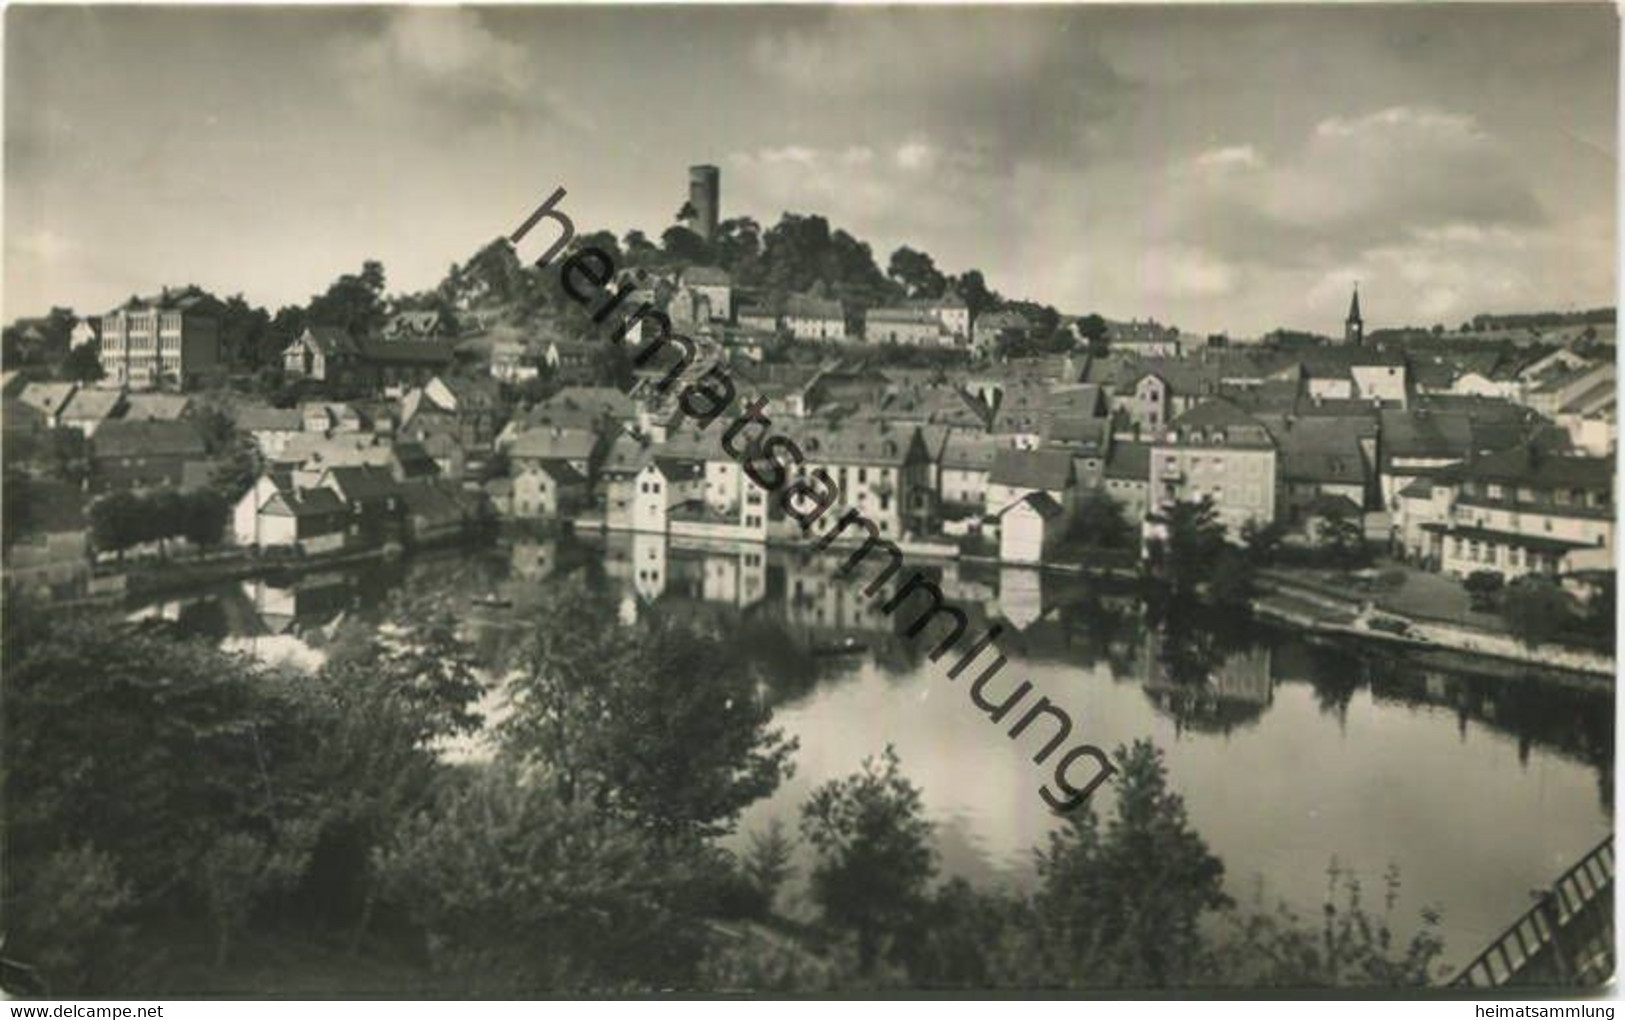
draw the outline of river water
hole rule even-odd
[[[1078,738],[1107,748],[1148,737],[1166,753],[1170,786],[1183,796],[1192,824],[1225,864],[1227,888],[1237,900],[1284,901],[1311,918],[1323,901],[1330,866],[1357,873],[1377,905],[1383,872],[1397,866],[1402,884],[1395,927],[1409,933],[1423,905],[1442,910],[1447,963],[1464,964],[1531,904],[1530,892],[1548,884],[1612,830],[1613,694],[1526,676],[1517,668],[1387,657],[1353,646],[1314,643],[1292,633],[1199,621],[1158,622],[1131,593],[1026,570],[945,566],[940,587],[983,628],[998,622],[1010,680],[1024,679],[1070,715]],[[1037,793],[1051,773],[1031,762],[1036,744],[1015,742],[970,703],[963,687],[896,633],[896,624],[831,576],[831,564],[756,547],[676,548],[654,535],[587,540],[515,536],[487,549],[440,551],[408,560],[280,580],[235,583],[134,608],[262,657],[312,665],[345,628],[375,622],[393,591],[425,592],[463,614],[483,659],[494,664],[517,636],[527,603],[564,575],[579,575],[618,594],[623,619],[667,613],[705,619],[775,676],[776,723],[800,739],[795,774],[773,796],[745,812],[736,841],[780,818],[792,832],[809,792],[892,744],[935,824],[942,870],[982,884],[1024,884],[1032,880],[1032,852],[1056,823]],[[1111,810],[1110,782],[1093,801],[1101,811]]]

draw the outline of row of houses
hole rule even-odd
[[[1100,491],[1120,503],[1134,522],[1177,500],[1211,499],[1234,538],[1250,523],[1308,530],[1317,519],[1339,513],[1389,530],[1396,551],[1443,570],[1458,571],[1464,562],[1415,540],[1418,525],[1408,491],[1486,456],[1530,449],[1556,451],[1562,462],[1609,478],[1608,460],[1573,444],[1568,434],[1534,411],[1502,398],[1451,394],[1417,394],[1404,386],[1405,362],[1359,352],[1336,359],[1296,356],[1284,377],[1265,363],[1203,369],[1214,384],[1208,394],[1161,390],[1170,419],[1136,418],[1146,380],[1163,374],[1146,368],[1097,383],[1067,381],[1089,377],[1089,369],[1059,358],[1042,367],[954,374],[892,370],[864,375],[833,364],[805,373],[779,372],[755,385],[807,440],[808,459],[824,465],[851,490],[846,504],[865,510],[887,534],[927,536],[971,522],[997,527],[1010,513],[1043,519],[1045,535],[1063,530],[1084,492]],[[704,481],[736,469],[716,446],[656,432],[631,400],[618,398],[568,414],[576,398],[566,396],[537,420],[559,436],[575,433],[571,470],[557,487],[567,502],[528,498],[520,515],[558,515],[600,497],[606,527],[643,531],[695,530],[682,519],[701,503],[733,536],[773,537],[772,509],[760,518],[741,502],[737,482]],[[1510,533],[1565,543],[1572,552],[1597,547],[1594,528],[1570,540],[1557,519],[1577,506],[1590,521],[1609,497],[1605,486],[1582,503],[1554,494],[1543,517],[1523,520]],[[1313,373],[1341,360],[1355,396],[1314,390]],[[1503,563],[1506,570],[1567,570],[1579,560],[1548,556]],[[605,423],[646,436],[642,443],[625,435],[602,449],[595,445]],[[868,487],[871,480],[896,487],[882,492]],[[925,510],[904,517],[900,509],[914,504]],[[543,455],[558,438],[534,446]],[[1390,367],[1402,382],[1388,383]]]
[[[73,382],[26,382],[11,375],[3,385],[7,406],[6,429],[28,433],[60,428],[70,429],[90,439],[105,423],[117,421],[180,421],[192,417],[196,409],[193,399],[183,394],[130,391],[124,387],[102,388],[80,385]]]
[[[415,460],[409,454],[397,456],[391,468],[369,465],[270,469],[263,473],[231,509],[231,537],[237,546],[261,551],[290,550],[309,555],[380,547],[390,544],[427,543],[459,537],[490,517],[480,494],[446,482],[434,476],[401,469]]]

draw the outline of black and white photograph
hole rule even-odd
[[[14,1017],[242,1017],[250,1002],[342,1000],[315,1015],[390,1016],[424,1001],[564,999],[1424,999],[1454,1017],[1613,1017],[1615,985],[1616,355],[1621,11],[1610,3],[809,4],[11,4],[3,11],[3,294],[0,423],[0,987]]]

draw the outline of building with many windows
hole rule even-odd
[[[1274,522],[1276,513],[1277,446],[1264,425],[1229,401],[1214,398],[1180,415],[1153,443],[1150,462],[1149,496],[1155,505],[1162,508],[1178,501],[1196,501],[1204,497],[1210,498],[1232,539],[1239,539],[1243,527],[1251,520],[1261,525]]]
[[[220,302],[196,287],[178,291],[165,291],[156,297],[136,298],[100,318],[100,361],[106,385],[143,389],[163,387],[186,388],[223,369],[225,360],[222,348]]]
[[[1533,443],[1479,457],[1412,482],[1401,494],[1401,534],[1406,557],[1462,578],[1476,571],[1495,571],[1509,578],[1535,572],[1551,574],[1569,573],[1598,556],[1610,558],[1614,537],[1612,458],[1555,453]]]

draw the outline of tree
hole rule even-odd
[[[947,285],[947,279],[937,268],[931,256],[903,245],[890,255],[886,274],[905,288],[909,296],[920,298],[936,298],[942,295]]]
[[[1265,566],[1273,562],[1285,537],[1286,527],[1282,522],[1272,522],[1260,525],[1256,519],[1250,519],[1242,526],[1241,537],[1251,563],[1255,566]]]
[[[90,503],[89,510],[92,539],[98,550],[117,552],[121,563],[124,551],[140,540],[144,507],[141,500],[127,490],[115,490]]]
[[[712,246],[692,230],[685,226],[673,226],[663,231],[661,243],[663,252],[670,260],[685,264],[708,264],[713,258]]]
[[[77,428],[54,428],[45,431],[31,454],[31,460],[45,474],[78,486],[88,474],[89,442]]]
[[[980,270],[972,269],[963,273],[953,281],[953,287],[965,301],[973,321],[986,311],[994,310],[1002,307],[1003,299],[986,285],[984,277]]]
[[[212,489],[199,489],[184,494],[182,506],[183,512],[180,521],[180,534],[190,543],[200,548],[208,548],[219,544],[223,536],[225,526],[230,514],[230,508],[224,496]]]
[[[1110,349],[1108,339],[1108,326],[1103,317],[1096,313],[1091,313],[1081,317],[1077,322],[1078,333],[1086,342],[1089,353],[1098,357],[1109,355]]]
[[[714,247],[721,265],[731,273],[736,283],[743,286],[754,286],[759,283],[761,274],[762,234],[760,225],[753,218],[741,217],[722,221],[718,226]]]
[[[463,995],[512,997],[564,992],[653,991],[689,981],[702,953],[704,931],[690,898],[704,869],[715,866],[695,843],[663,844],[631,822],[580,800],[563,800],[544,772],[529,777],[510,763],[497,763],[446,783],[431,809],[406,820],[377,860],[386,896],[427,932],[431,965]]]
[[[743,808],[773,791],[788,773],[796,742],[771,726],[772,710],[760,695],[759,674],[716,637],[680,621],[657,619],[635,629],[617,623],[616,607],[603,595],[574,582],[559,586],[536,610],[534,628],[515,653],[509,689],[514,710],[501,726],[504,748],[522,761],[549,766],[565,804],[584,799],[606,811],[634,818],[666,838],[684,834],[715,835],[728,831]]]
[[[3,486],[0,486],[0,499],[4,499],[0,511],[0,534],[4,536],[0,545],[8,550],[16,540],[29,531],[33,523],[32,516],[34,497],[31,476],[19,467],[9,463],[4,466]]]
[[[1128,547],[1134,537],[1132,527],[1125,517],[1122,505],[1102,489],[1091,489],[1080,500],[1068,531],[1068,540],[1086,547],[1115,549]]]
[[[1420,911],[1420,925],[1408,940],[1398,939],[1391,921],[1400,889],[1398,870],[1392,868],[1384,875],[1385,897],[1381,914],[1366,909],[1359,878],[1334,866],[1329,871],[1328,890],[1319,925],[1304,921],[1283,904],[1269,912],[1260,904],[1250,911],[1228,915],[1228,932],[1218,942],[1213,970],[1228,986],[1255,988],[1374,988],[1429,987],[1439,979],[1434,969],[1443,950],[1438,909],[1429,907]]]
[[[0,709],[8,758],[6,772],[8,929],[37,932],[65,917],[88,917],[91,928],[114,922],[170,924],[210,896],[208,857],[244,836],[257,839],[296,866],[308,850],[311,830],[303,821],[311,791],[295,781],[292,765],[303,742],[323,739],[320,717],[297,718],[281,697],[278,679],[246,659],[112,619],[9,612],[6,623],[7,695]],[[234,918],[269,890],[240,875]],[[7,955],[26,960],[50,956],[48,939],[40,944],[7,943]],[[81,860],[89,870],[82,885],[51,878],[69,860]],[[59,995],[97,990],[71,987],[47,974]],[[90,979],[105,992],[112,975],[96,972]],[[26,906],[28,916],[15,917],[18,902]],[[17,901],[17,890],[31,890],[30,897]]]
[[[167,540],[183,534],[188,511],[188,498],[175,488],[167,486],[137,497],[142,507],[138,517],[138,541],[159,541],[161,555],[167,555]]]
[[[577,235],[570,243],[569,250],[572,254],[589,247],[597,248],[609,255],[614,266],[619,267],[624,264],[625,259],[618,240],[612,232],[604,230]]]
[[[1164,755],[1147,740],[1116,749],[1115,811],[1104,827],[1092,806],[1068,816],[1067,826],[1053,835],[1037,861],[1041,888],[1031,904],[1036,919],[1034,960],[1049,979],[1098,987],[1164,987],[1197,977],[1202,940],[1199,923],[1206,913],[1230,905],[1222,889],[1223,865],[1189,824],[1182,798],[1169,790]]]
[[[272,332],[270,314],[263,308],[250,305],[241,294],[234,294],[224,302],[220,322],[221,344],[228,362],[255,367],[280,363],[282,351],[287,344],[280,344]]]
[[[1506,587],[1501,602],[1502,619],[1512,635],[1532,647],[1548,642],[1563,632],[1575,619],[1573,599],[1554,582],[1542,576],[1531,574],[1519,578]]]
[[[765,830],[750,833],[750,842],[742,861],[743,870],[761,898],[764,912],[771,912],[778,891],[794,871],[791,861],[795,843],[786,835],[783,821],[774,818]]]
[[[1221,550],[1216,561],[1210,586],[1210,597],[1216,606],[1229,610],[1247,610],[1254,591],[1253,586],[1255,572],[1252,558],[1244,551],[1227,545]]]
[[[1210,497],[1203,496],[1199,501],[1178,501],[1167,510],[1165,525],[1165,537],[1159,541],[1150,558],[1152,567],[1160,571],[1172,594],[1178,597],[1187,597],[1194,594],[1197,588],[1211,577],[1217,557],[1225,544],[1225,528]]]
[[[263,460],[258,443],[251,434],[235,433],[225,445],[210,479],[210,487],[229,503],[235,503],[254,483],[260,476]]]
[[[65,379],[81,383],[89,383],[98,381],[105,377],[105,373],[100,362],[98,346],[94,343],[85,343],[70,350],[62,362],[61,371]]]
[[[311,301],[305,317],[309,324],[336,326],[346,329],[352,336],[361,337],[374,332],[383,324],[385,276],[383,264],[374,260],[366,260],[359,274],[344,274],[329,286],[328,290]]]
[[[1616,625],[1616,592],[1617,578],[1613,570],[1602,574],[1585,606],[1584,625],[1587,632],[1612,644]]]
[[[1328,562],[1336,566],[1347,569],[1362,565],[1368,557],[1364,536],[1363,526],[1357,516],[1351,514],[1339,501],[1330,504],[1322,516],[1317,531],[1317,552]]]
[[[41,861],[24,863],[29,867],[27,884],[18,883],[17,898],[8,901],[8,955],[25,956],[32,969],[47,981],[43,994],[98,988],[115,989],[122,986],[134,962],[125,915],[134,898],[130,885],[119,876],[116,863],[109,855],[87,844],[52,851]]]
[[[649,240],[643,231],[634,229],[627,232],[623,239],[623,248],[629,266],[643,266],[651,264],[659,256],[660,248]]]
[[[856,934],[860,968],[869,974],[895,938],[915,926],[926,903],[926,891],[937,870],[932,841],[934,826],[924,818],[920,792],[901,773],[897,753],[889,744],[880,758],[866,758],[859,773],[821,785],[803,807],[801,829],[819,855],[811,876],[811,891],[827,922]]]

